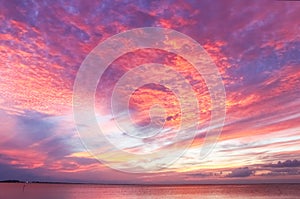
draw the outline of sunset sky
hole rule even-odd
[[[203,1],[184,0],[180,1],[58,1],[0,0],[0,137],[0,180],[11,179],[49,181],[113,183],[244,183],[267,182],[300,182],[300,6],[300,2],[292,1],[231,1],[227,0]],[[73,107],[73,88],[77,73],[87,55],[100,43],[119,33],[133,29],[145,27],[155,27],[173,29],[186,35],[199,43],[216,66],[222,79],[226,94],[226,116],[222,132],[213,151],[205,158],[199,157],[209,125],[213,107],[209,90],[204,79],[187,60],[178,55],[158,49],[141,49],[124,54],[113,62],[104,73],[97,87],[95,95],[95,114],[99,125],[103,128],[108,139],[121,150],[135,154],[148,154],[159,149],[167,154],[185,151],[181,146],[187,141],[186,137],[173,142],[173,134],[181,122],[181,112],[178,100],[172,91],[162,85],[148,84],[141,87],[132,94],[129,105],[131,121],[138,125],[145,125],[149,123],[149,108],[154,104],[159,104],[165,108],[166,120],[163,133],[150,138],[132,139],[116,129],[110,103],[114,87],[125,73],[144,63],[156,63],[169,65],[185,79],[194,91],[199,107],[199,125],[192,143],[181,157],[169,167],[150,173],[130,173],[113,169],[95,158],[84,146],[84,140],[74,120]],[[120,167],[134,170],[135,160],[109,148],[99,140],[99,150],[103,153],[101,157],[114,157],[113,161]],[[135,73],[140,79],[148,78],[150,71]],[[185,91],[180,81],[175,79],[171,84],[175,87]],[[172,79],[172,73],[163,73],[163,77]]]

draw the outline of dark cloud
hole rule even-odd
[[[300,170],[296,168],[271,168],[269,173],[262,174],[261,176],[299,176],[300,174]]]
[[[273,164],[266,165],[266,167],[282,168],[289,167],[300,167],[300,161],[299,161],[295,159],[296,160],[287,160],[283,162],[279,161],[277,162],[279,163]]]
[[[203,172],[199,172],[201,173],[196,173],[186,174],[189,176],[198,177],[202,178],[203,177],[213,176],[214,174],[211,172],[205,172],[207,173]]]
[[[0,172],[1,170],[0,180],[21,180],[25,181],[30,179],[31,180],[35,180],[39,179],[37,174],[34,173],[34,170],[22,169],[16,167],[9,164],[4,164],[0,163]]]
[[[247,167],[243,168],[239,168],[232,170],[230,174],[227,175],[227,177],[246,177],[250,176],[253,172],[253,170],[252,170]]]

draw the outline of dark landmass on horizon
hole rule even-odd
[[[51,181],[53,182],[47,181],[33,181],[13,180],[0,180],[0,183],[16,183],[39,184],[61,184],[80,185],[109,185],[136,186],[187,186],[206,185],[259,185],[263,184],[266,185],[270,184],[274,185],[279,184],[277,185],[284,184],[300,184],[300,182],[263,182],[245,183],[229,183],[231,182],[225,183],[204,183],[176,184],[162,184],[164,183],[158,184],[152,184],[126,183],[99,183],[79,182],[67,182]]]

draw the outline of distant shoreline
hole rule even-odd
[[[22,183],[35,184],[53,184],[80,185],[100,185],[119,186],[198,186],[203,185],[207,186],[226,185],[274,185],[279,184],[277,185],[286,184],[300,184],[300,182],[284,182],[280,183],[276,182],[272,183],[273,182],[263,183],[264,182],[256,183],[242,183],[236,184],[238,183],[232,183],[208,184],[203,184],[205,183],[199,184],[201,183],[197,184],[143,184],[117,183],[94,183],[74,182],[57,182],[37,181],[30,181],[12,180],[0,180],[0,184],[3,183],[17,183],[24,184]]]

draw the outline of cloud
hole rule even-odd
[[[195,179],[199,178],[203,178],[207,177],[212,176],[215,174],[211,172],[196,172],[198,173],[194,173],[186,174],[186,175],[191,177]]]
[[[295,159],[296,160],[287,160],[283,162],[279,161],[278,162],[277,164],[271,164],[265,166],[267,167],[281,168],[292,167],[300,167],[300,161],[299,161]]]
[[[231,173],[226,176],[229,177],[233,177],[231,178],[238,177],[249,177],[253,172],[253,170],[252,170],[247,167],[243,167],[245,168],[238,168],[231,171]]]
[[[32,180],[36,180],[38,179],[38,175],[32,170],[23,169],[17,168],[9,164],[6,164],[0,163],[0,167],[1,175],[0,180],[11,180],[9,179],[18,180],[23,180],[25,181],[29,179]]]

